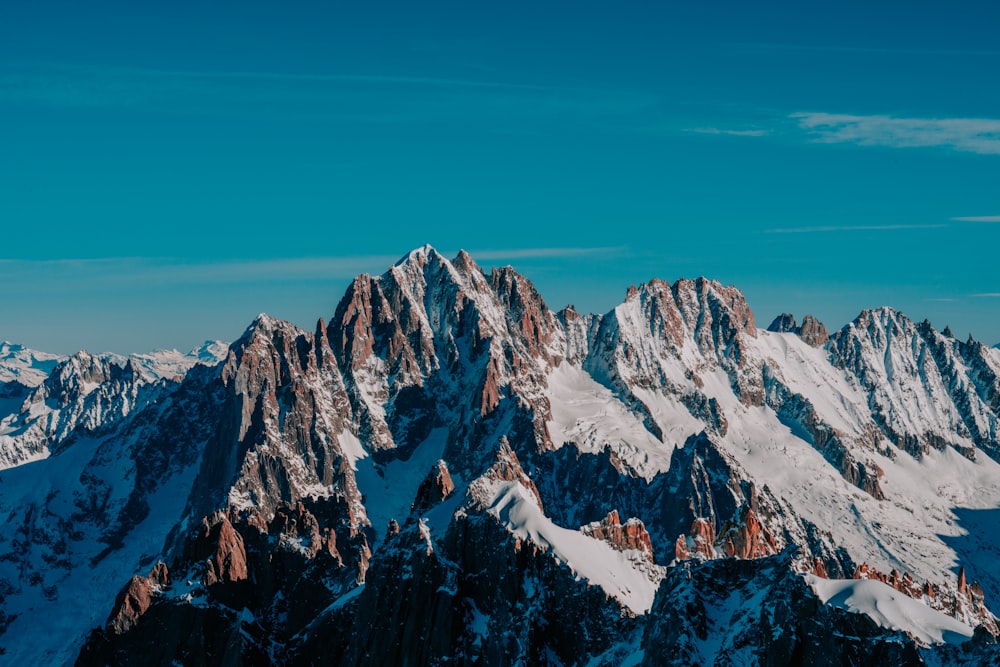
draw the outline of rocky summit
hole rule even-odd
[[[412,251],[380,276],[357,276],[336,308],[307,329],[260,314],[234,343],[169,357],[170,372],[153,372],[154,356],[46,355],[4,343],[0,387],[0,658],[6,664],[261,664],[1000,665],[994,606],[1000,601],[1000,350],[938,330],[888,307],[867,311],[832,333],[815,318],[783,314],[762,330],[740,290],[703,278],[629,286],[620,305],[602,315],[550,309],[530,281],[511,267],[483,269],[465,252],[449,260],[428,246]]]

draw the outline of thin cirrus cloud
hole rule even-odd
[[[119,108],[131,110],[151,108],[161,112],[203,115],[235,114],[246,116],[281,114],[285,117],[380,124],[474,117],[530,120],[575,117],[593,119],[633,117],[657,102],[648,94],[495,80],[344,72],[328,73],[169,70],[63,65],[16,71],[0,67],[0,102],[62,108]],[[267,96],[268,106],[259,110],[261,94]]]
[[[762,137],[771,134],[771,130],[761,129],[733,129],[713,127],[699,127],[687,129],[684,131],[699,134],[723,136],[750,137]]]
[[[0,288],[6,284],[26,284],[44,290],[48,284],[64,289],[68,283],[77,287],[144,288],[160,286],[242,284],[307,281],[333,281],[350,279],[361,273],[381,273],[401,258],[393,255],[360,255],[356,256],[263,260],[190,262],[169,258],[134,257],[40,260],[0,259]],[[486,261],[504,259],[553,259],[621,253],[627,250],[624,246],[609,247],[557,247],[501,249],[472,253],[473,259]]]
[[[1000,215],[992,215],[988,216],[959,216],[950,218],[950,220],[957,222],[982,223],[1000,223]]]
[[[627,246],[607,246],[603,247],[525,248],[518,249],[471,251],[470,255],[476,260],[487,261],[508,259],[512,260],[523,259],[549,258],[553,259],[599,255],[621,254],[628,250]]]
[[[983,154],[1000,154],[1000,120],[987,118],[909,118],[884,115],[853,115],[818,112],[797,112],[789,116],[799,129],[808,133],[813,141],[819,143],[846,143],[864,146],[899,148],[948,148],[956,151]]]
[[[947,227],[947,224],[897,224],[893,225],[871,225],[849,226],[825,226],[765,229],[764,234],[797,234],[820,233],[838,233],[880,231],[922,230],[923,229],[938,229]]]

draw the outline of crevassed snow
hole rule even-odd
[[[925,644],[962,643],[973,636],[973,629],[952,617],[933,609],[879,581],[873,580],[847,580],[825,579],[807,573],[804,578],[823,603],[855,613],[865,614],[881,627],[906,632]]]
[[[559,527],[544,515],[533,494],[519,482],[493,482],[491,489],[492,499],[488,511],[499,519],[512,533],[545,548],[551,548],[554,555],[569,566],[573,572],[601,588],[639,615],[649,611],[663,575],[663,568],[651,566],[648,574],[640,570],[626,552],[617,551],[605,542],[588,536],[578,531]]]
[[[784,425],[771,408],[744,406],[734,393],[728,374],[705,360],[649,359],[669,371],[668,378],[678,386],[685,384],[683,366],[696,367],[704,395],[717,400],[730,426],[720,444],[746,469],[752,479],[786,501],[799,516],[830,532],[834,543],[844,546],[857,562],[866,561],[881,570],[909,571],[914,577],[944,584],[961,565],[989,591],[1000,590],[1000,569],[975,565],[982,553],[1000,553],[1000,535],[994,531],[967,540],[969,514],[958,511],[1000,509],[1000,465],[981,452],[971,461],[951,449],[930,451],[919,461],[895,447],[892,459],[860,447],[854,451],[859,460],[875,462],[884,473],[880,481],[887,500],[878,501],[849,483],[813,446]],[[705,428],[675,398],[656,391],[633,389],[663,429],[666,446],[657,442],[634,413],[612,393],[579,368],[565,363],[548,375],[552,420],[548,427],[556,444],[573,441],[585,452],[611,446],[640,475],[648,477],[669,466],[671,448]],[[758,338],[744,340],[779,375],[788,388],[810,400],[820,420],[853,436],[871,419],[865,394],[828,360],[826,351],[808,346],[795,335],[758,331]]]
[[[582,452],[596,453],[610,446],[627,465],[647,479],[669,468],[673,446],[661,442],[647,430],[638,416],[617,400],[611,390],[595,381],[585,370],[564,361],[548,375],[547,380],[552,419],[548,424],[549,432],[557,448],[571,441]],[[691,428],[698,429],[698,423],[684,410],[679,421],[657,420],[675,425],[677,429],[689,435]]]
[[[724,372],[703,373],[706,395],[717,397],[727,416],[729,428],[722,444],[759,484],[766,484],[774,494],[786,500],[800,516],[831,533],[834,543],[844,546],[856,561],[865,561],[884,571],[894,568],[911,573],[915,578],[944,583],[958,565],[968,565],[971,554],[960,553],[947,540],[965,533],[953,511],[957,508],[986,509],[1000,507],[1000,465],[982,453],[972,462],[951,448],[927,453],[920,461],[897,449],[892,459],[867,450],[860,453],[883,469],[882,487],[887,499],[879,502],[844,480],[819,452],[784,425],[770,408],[743,406],[732,392]],[[1000,534],[982,538],[992,540],[1000,550]],[[824,406],[816,410],[825,419]],[[989,577],[988,571],[978,576]]]
[[[811,347],[794,333],[777,333],[760,330],[756,339],[746,339],[750,345],[755,346],[764,358],[772,361],[780,369],[784,383],[790,390],[805,397],[829,425],[850,434],[858,434],[864,424],[871,421],[870,412],[867,406],[867,397],[849,383],[845,374],[830,363],[829,354],[825,349]]]

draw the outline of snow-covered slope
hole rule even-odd
[[[45,378],[30,389],[19,383],[9,385],[6,393],[0,392],[0,470],[46,457],[76,430],[106,431],[131,412],[144,407],[155,400],[163,391],[162,379],[175,384],[196,364],[214,366],[225,358],[229,346],[213,341],[209,342],[185,355],[172,350],[132,355],[128,357],[112,354],[92,355],[84,350],[66,358],[31,352],[31,359],[46,359],[45,364],[52,364]],[[36,365],[32,373],[44,368]]]
[[[96,538],[129,592],[104,610],[116,619],[91,637],[83,664],[116,663],[128,646],[155,644],[159,661],[188,660],[192,646],[231,646],[248,660],[305,661],[320,653],[392,662],[405,657],[495,662],[513,654],[529,662],[634,661],[658,641],[674,642],[650,630],[667,610],[660,597],[700,595],[721,619],[742,619],[762,634],[775,619],[760,617],[760,600],[782,594],[747,562],[778,557],[763,569],[890,581],[898,596],[920,597],[926,590],[956,622],[994,632],[997,623],[986,607],[1000,594],[999,539],[987,526],[1000,508],[997,413],[1000,408],[1000,353],[973,341],[960,342],[889,309],[867,312],[831,337],[815,318],[761,331],[741,292],[710,280],[653,281],[629,290],[623,303],[601,316],[550,311],[531,283],[509,267],[485,272],[464,251],[451,261],[427,246],[411,252],[382,275],[355,278],[331,318],[310,331],[261,315],[214,368],[181,373],[191,356],[169,353],[133,358],[123,367],[77,354],[55,370],[16,416],[3,422],[0,443],[12,463],[51,456],[6,472],[12,483],[0,486],[0,508],[35,507],[18,545],[45,535],[38,516],[71,523],[82,508],[139,507],[155,485],[145,475],[119,489],[112,481],[165,458],[160,444],[189,431],[182,465],[169,466],[174,503],[161,504],[166,527],[136,551],[141,519]],[[815,596],[795,573],[796,613],[816,615],[810,631],[819,632],[828,613],[875,642],[890,630],[817,609]],[[758,646],[721,620],[694,632],[701,657]],[[32,475],[57,470],[65,490],[45,499],[26,495]],[[8,567],[23,568],[41,553],[19,547]],[[12,631],[0,634],[0,645],[33,656]],[[709,595],[703,575],[684,579],[682,571],[728,577]],[[167,585],[164,571],[145,575],[159,558],[176,578]],[[926,622],[914,634],[926,643],[939,640]],[[29,604],[16,603],[21,624],[33,618]],[[71,553],[92,559],[94,551],[77,545]],[[905,600],[893,612],[915,619]],[[563,629],[586,628],[584,642]]]
[[[17,382],[29,387],[37,386],[46,378],[55,366],[62,358],[58,355],[32,350],[21,345],[3,341],[0,345],[0,383]]]
[[[142,375],[148,380],[168,379],[182,376],[196,364],[202,364],[212,366],[222,362],[226,357],[228,350],[228,344],[218,341],[207,341],[200,346],[186,353],[182,353],[174,349],[166,350],[157,350],[147,353],[137,353],[125,356],[108,353],[100,356],[105,357],[114,362],[123,365],[130,359]]]
[[[883,628],[904,632],[926,644],[961,643],[972,637],[973,629],[950,616],[929,607],[921,601],[916,600],[879,581],[867,580],[842,580],[828,579],[806,574],[806,581],[824,603],[855,613],[865,614]]]

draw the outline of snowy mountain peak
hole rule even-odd
[[[897,446],[918,457],[933,449],[941,450],[949,445],[967,457],[974,457],[976,446],[1000,461],[1000,425],[996,411],[998,403],[997,390],[999,367],[989,359],[984,347],[973,341],[964,343],[937,332],[929,322],[915,323],[899,311],[885,307],[866,311],[831,337],[827,346],[834,365],[848,372],[867,394],[873,417],[888,439]]]
[[[44,380],[62,358],[61,356],[33,350],[22,345],[4,341],[0,346],[0,383],[12,382],[16,381],[25,386],[36,386]]]
[[[231,347],[209,342],[186,355],[162,351],[116,363],[83,352],[68,359],[0,425],[0,452],[11,469],[0,472],[0,554],[0,643],[21,663],[113,664],[127,647],[142,646],[142,659],[168,664],[221,647],[245,663],[310,664],[316,656],[337,655],[344,663],[527,662],[601,665],[651,663],[664,656],[694,664],[749,663],[766,656],[843,655],[828,636],[849,637],[857,656],[889,643],[917,660],[930,643],[999,633],[987,606],[1000,598],[996,513],[1000,507],[1000,427],[1000,352],[941,334],[889,308],[866,311],[830,339],[816,318],[781,317],[768,331],[760,331],[741,291],[704,278],[642,283],[604,316],[550,310],[532,282],[509,266],[483,271],[464,250],[451,261],[427,245],[408,254],[381,275],[356,277],[329,319],[308,330],[261,313]],[[959,636],[888,625],[855,601],[875,590],[872,601],[891,601],[905,622],[916,621],[911,602],[948,613],[929,629],[966,623]],[[156,382],[143,375],[142,359],[158,355],[191,357],[191,372]],[[892,590],[847,581],[852,576],[885,581]],[[159,575],[144,576],[158,559],[166,564]],[[225,359],[212,369],[195,362]]]
[[[772,321],[766,330],[777,333],[793,333],[797,335],[813,347],[822,347],[829,339],[829,334],[824,324],[812,316],[807,314],[804,318],[801,326],[797,325],[795,318],[792,314],[783,313]]]
[[[440,261],[445,259],[434,247],[429,244],[414,249],[400,258],[394,265],[398,267],[414,264],[421,268],[429,262],[436,259]]]

